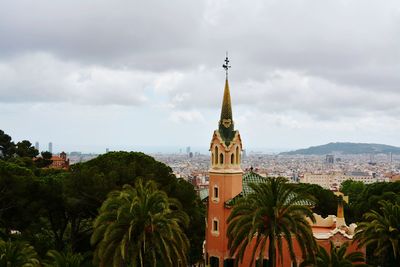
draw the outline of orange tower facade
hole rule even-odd
[[[242,142],[239,132],[235,130],[234,125],[228,77],[226,77],[220,120],[219,119],[218,129],[213,132],[212,138],[209,149],[211,153],[211,166],[209,172],[209,185],[208,194],[205,253],[206,266],[213,267],[233,267],[235,255],[231,256],[229,252],[228,245],[227,229],[228,227],[227,220],[231,212],[232,205],[232,200],[245,196],[249,193],[248,184],[264,182],[266,178],[259,175],[251,171],[244,174],[241,168],[241,160]],[[329,251],[331,240],[336,247],[346,242],[351,242],[353,238],[356,226],[354,223],[347,227],[343,212],[343,202],[339,201],[337,216],[331,215],[325,218],[315,214],[316,222],[309,222],[315,239],[318,245],[323,247]],[[286,241],[283,241],[283,250],[282,261],[278,262],[278,267],[290,267],[293,265]],[[244,254],[243,261],[238,266],[255,266],[251,261],[251,253],[254,247],[254,242],[252,242]],[[293,239],[295,253],[298,263],[303,261],[303,254],[296,240]],[[353,242],[348,248],[348,252],[359,251],[365,253],[365,248],[358,248],[357,243]],[[223,66],[227,71],[229,61],[227,57]],[[263,266],[266,266],[266,257],[263,260]]]
[[[211,159],[211,168],[209,171],[209,187],[208,210],[206,232],[206,243],[205,247],[207,260],[211,266],[222,266],[224,260],[229,259],[228,240],[226,233],[227,229],[226,221],[231,211],[225,207],[225,202],[233,198],[242,192],[242,178],[243,172],[241,168],[241,158],[242,144],[239,132],[234,129],[234,125],[232,113],[232,109],[228,79],[226,78],[220,119],[218,130],[214,131],[210,145]]]

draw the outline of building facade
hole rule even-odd
[[[224,266],[219,264],[224,260],[229,259],[228,242],[226,234],[227,227],[226,222],[231,210],[225,207],[225,203],[242,192],[242,178],[243,172],[240,165],[241,159],[242,144],[239,132],[234,129],[234,124],[232,114],[230,94],[228,79],[226,79],[220,120],[218,130],[214,131],[210,145],[211,157],[211,168],[209,171],[209,191],[207,216],[206,249],[211,266]]]
[[[326,173],[305,173],[300,181],[302,183],[316,184],[326,189],[337,191],[340,187],[341,183],[347,180],[351,180],[359,182],[362,182],[366,184],[370,184],[376,182],[377,182],[377,178],[372,174],[365,172],[330,172]]]
[[[50,164],[49,168],[58,169],[68,169],[69,167],[69,160],[65,152],[62,152],[58,155],[60,156],[54,155],[51,158],[52,163]]]
[[[243,150],[242,141],[239,132],[235,130],[233,118],[229,84],[226,76],[220,119],[217,128],[213,133],[209,149],[211,156],[211,161],[209,173],[209,183],[207,203],[207,209],[206,238],[204,247],[206,266],[217,267],[227,267],[234,266],[234,259],[235,255],[231,255],[228,248],[227,227],[228,229],[227,220],[236,199],[245,196],[249,193],[248,183],[257,183],[265,181],[266,178],[259,175],[252,171],[244,173],[241,167],[241,155]],[[343,206],[338,205],[338,216],[331,215],[325,219],[315,213],[316,223],[310,222],[314,237],[319,245],[323,246],[329,251],[330,241],[333,241],[336,246],[348,241],[352,240],[355,228],[354,224],[347,226],[343,215]],[[291,267],[292,264],[287,245],[284,240],[283,245],[283,262],[278,262],[278,266]],[[244,255],[243,262],[238,266],[253,266],[250,261],[251,257],[252,245],[250,245]],[[294,238],[293,240],[298,264],[303,261],[301,251]],[[351,251],[358,250],[356,244],[352,243],[349,249]]]

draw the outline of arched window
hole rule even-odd
[[[212,151],[211,156],[211,164],[214,165],[214,154]]]
[[[214,154],[215,156],[214,155],[215,164],[218,164],[218,148],[216,145],[215,147],[214,151],[215,150]]]
[[[234,164],[235,162],[235,156],[233,152],[231,155],[231,164]]]
[[[224,162],[224,157],[223,153],[220,153],[220,164],[223,164]]]
[[[214,232],[218,232],[219,230],[219,224],[218,220],[214,218],[213,223],[212,229]]]
[[[236,150],[236,156],[237,154],[236,159],[236,164],[240,164],[240,158],[239,160],[240,156],[239,148],[237,145]]]
[[[210,267],[219,267],[219,258],[214,256],[211,256],[209,261],[210,265]]]
[[[217,185],[214,185],[213,197],[217,199],[219,198],[219,189]]]

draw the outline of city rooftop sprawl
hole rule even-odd
[[[243,170],[247,171],[251,169],[261,175],[267,177],[284,177],[294,183],[306,183],[317,184],[327,189],[337,191],[343,181],[348,180],[360,181],[367,184],[377,182],[387,182],[400,180],[400,155],[394,154],[357,154],[321,155],[298,155],[268,154],[251,151],[248,154],[244,149],[242,159],[242,166]],[[180,149],[178,153],[153,153],[151,154],[155,159],[164,163],[171,167],[176,176],[191,182],[198,189],[208,188],[208,173],[210,166],[210,159],[209,155],[198,152],[191,152],[190,146],[184,149]],[[98,156],[100,154],[92,153],[71,152],[67,154],[71,164],[87,161]]]
[[[273,155],[250,152],[246,155],[245,151],[242,160],[242,166],[243,170],[249,170],[251,167],[256,172],[263,176],[274,177],[280,176],[285,177],[292,182],[297,182],[318,184],[325,188],[330,189],[335,191],[339,189],[341,182],[349,179],[366,183],[400,180],[400,155],[385,154],[329,155]],[[171,167],[176,176],[190,181],[199,189],[208,187],[208,171],[210,167],[210,157],[207,155],[186,151],[186,153],[166,154],[151,154],[158,160],[163,162]]]

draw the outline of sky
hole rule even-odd
[[[375,1],[371,0],[234,0],[171,0],[167,1],[101,0],[35,0],[0,1],[0,128],[17,141],[25,139],[41,144],[40,150],[47,150],[47,142],[53,142],[54,151],[104,152],[108,148],[112,150],[142,150],[146,152],[175,152],[191,145],[192,150],[207,151],[213,130],[217,129],[222,99],[225,75],[222,65],[227,50],[232,64],[229,76],[235,128],[240,131],[245,149],[249,151],[282,151],[340,141],[378,143],[400,146],[400,2],[396,0]]]

